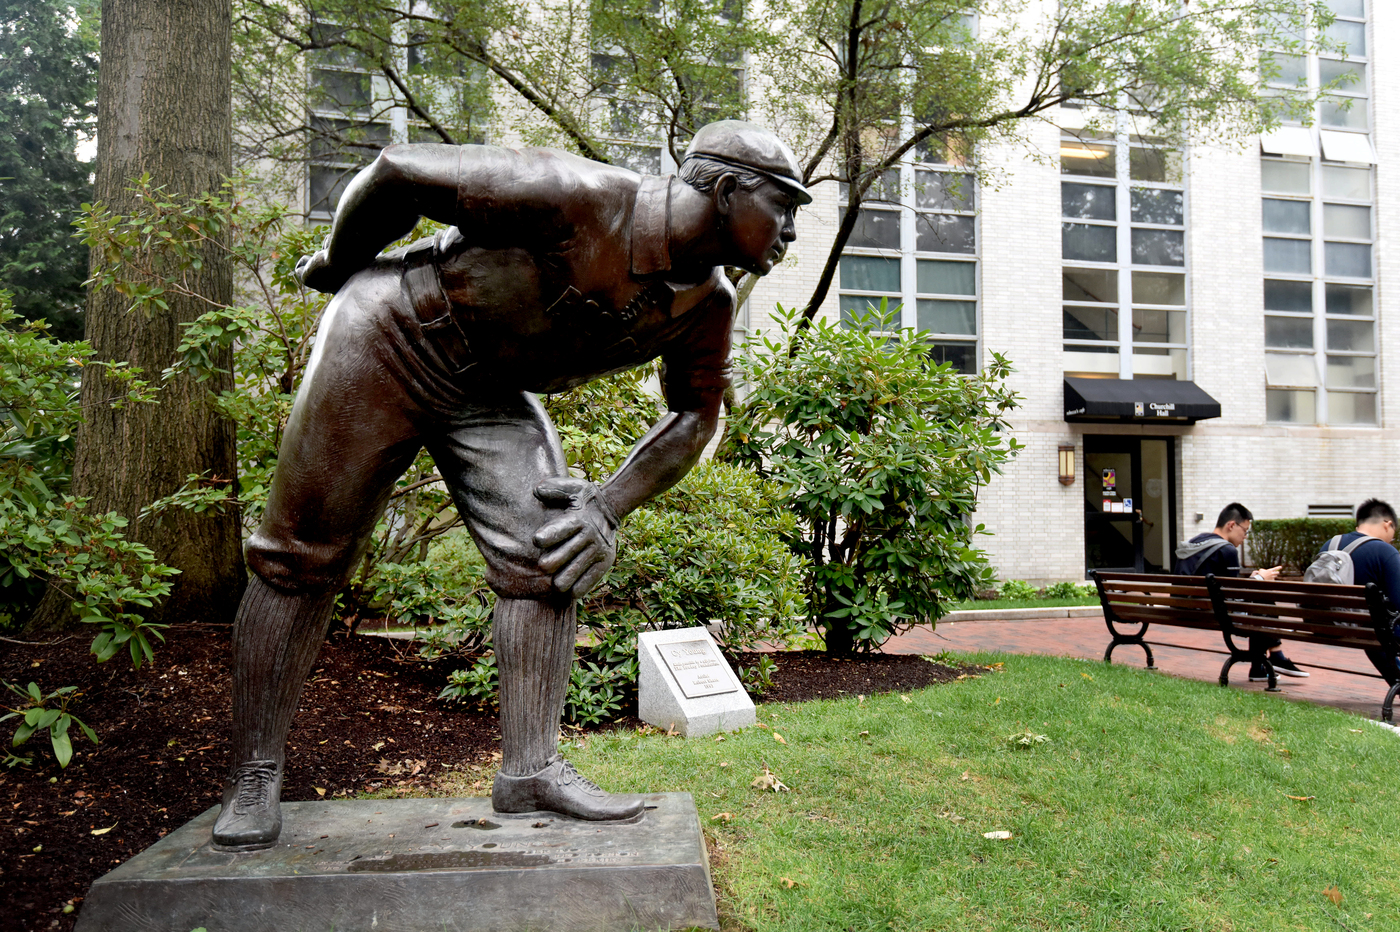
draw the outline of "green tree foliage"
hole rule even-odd
[[[992,585],[992,570],[972,539],[983,527],[969,524],[979,491],[1021,446],[1005,432],[1004,416],[1017,405],[1017,396],[1004,386],[1011,364],[999,354],[977,376],[959,376],[950,365],[933,365],[913,330],[890,335],[818,322],[790,356],[784,349],[802,318],[779,308],[782,333],[746,348],[739,365],[752,390],[730,419],[723,458],[748,465],[782,485],[799,530],[789,538],[792,548],[809,559],[808,596],[830,652],[876,649],[887,637],[915,624],[936,622],[948,606]]]
[[[150,398],[149,387],[124,365],[96,363],[87,344],[61,342],[49,337],[41,321],[24,324],[10,307],[8,292],[0,291],[0,626],[12,624],[25,615],[42,595],[46,584],[60,592],[78,620],[99,627],[92,649],[100,662],[126,650],[137,668],[153,655],[153,639],[160,639],[162,626],[144,621],[143,612],[169,593],[174,570],[157,562],[149,549],[126,538],[127,521],[119,515],[91,513],[86,499],[68,494],[73,460],[73,436],[83,419],[78,399],[77,372],[84,367],[104,365],[113,384],[127,387],[109,403],[120,405],[146,403]]]
[[[1323,27],[1332,19],[1325,3],[1294,0],[1071,0],[1034,4],[1012,0],[765,0],[761,15],[738,0],[451,0],[429,5],[380,4],[364,0],[309,0],[303,7],[266,0],[239,0],[235,83],[248,154],[276,153],[298,165],[310,154],[346,153],[348,162],[364,161],[390,139],[385,113],[395,105],[409,111],[411,141],[467,142],[482,136],[564,146],[593,158],[654,170],[659,148],[679,156],[696,127],[715,119],[741,117],[769,124],[795,146],[808,187],[839,183],[845,210],[804,313],[809,319],[824,302],[864,200],[879,197],[886,173],[911,156],[967,164],[981,141],[1023,142],[1028,128],[1057,118],[1060,103],[1074,103],[1077,133],[1113,132],[1125,120],[1135,134],[1175,146],[1189,139],[1238,137],[1271,125],[1301,101],[1265,95],[1260,81],[1278,68],[1263,48],[1295,54],[1306,50],[1304,22]],[[343,112],[343,118],[307,117],[308,102]],[[312,91],[304,91],[299,63],[313,69]],[[755,279],[740,282],[741,298]]]
[[[81,340],[87,257],[71,228],[83,202],[91,198],[90,166],[76,158],[77,141],[94,132],[97,55],[95,4],[89,0],[0,0],[0,193],[0,284],[12,291],[15,310],[26,319],[46,319],[59,339]]]

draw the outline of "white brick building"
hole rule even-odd
[[[976,191],[976,249],[962,253],[957,239],[919,244],[910,230],[919,199],[906,193],[899,242],[891,232],[880,248],[878,228],[847,253],[873,261],[848,267],[820,313],[835,320],[841,313],[840,291],[885,292],[921,309],[904,313],[906,326],[951,318],[918,297],[925,262],[933,279],[951,258],[975,263],[975,355],[981,365],[995,349],[1015,361],[1013,384],[1025,400],[1012,419],[1024,452],[985,493],[976,518],[995,534],[983,541],[1000,576],[1042,582],[1082,578],[1089,566],[1167,567],[1175,544],[1210,528],[1223,505],[1240,500],[1260,518],[1301,517],[1376,496],[1400,502],[1400,395],[1385,353],[1400,344],[1400,292],[1386,286],[1400,279],[1400,183],[1390,169],[1400,163],[1400,65],[1375,52],[1400,42],[1400,4],[1334,0],[1337,34],[1350,55],[1286,61],[1284,81],[1306,75],[1314,88],[1342,69],[1356,73],[1349,111],[1323,104],[1313,127],[1293,126],[1240,147],[1193,144],[1181,156],[1180,170],[1145,148],[1131,153],[1130,131],[1106,141],[1075,141],[1047,122],[1030,133],[1029,148],[978,151],[983,167],[1001,169],[1003,183]],[[786,264],[758,285],[750,299],[747,324],[761,330],[774,303],[802,305],[829,247],[838,217],[837,191],[829,184],[799,218],[799,238]],[[1108,393],[1144,404],[1143,415],[1067,416],[1065,376],[1071,374],[1122,379]],[[1219,416],[1192,421],[1152,410],[1164,377],[1191,381],[1219,405]],[[1059,482],[1060,446],[1074,446],[1074,483]],[[1104,313],[1116,284],[1123,314]],[[1028,155],[1061,149],[1060,166]],[[1075,126],[1074,112],[1061,112],[1061,125]]]

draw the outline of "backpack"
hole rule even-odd
[[[1322,553],[1306,569],[1303,577],[1305,582],[1311,582],[1354,585],[1355,569],[1351,554],[1360,545],[1377,538],[1364,535],[1343,549],[1337,549],[1342,535],[1338,535],[1329,540]]]

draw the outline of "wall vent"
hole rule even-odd
[[[1348,504],[1308,504],[1307,509],[1307,517],[1332,518],[1349,518],[1355,513],[1352,506]]]

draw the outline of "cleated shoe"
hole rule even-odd
[[[609,794],[579,774],[569,762],[557,755],[552,762],[540,771],[526,776],[496,775],[493,786],[492,802],[495,813],[510,816],[556,815],[584,821],[630,822],[641,818],[645,808],[644,798],[635,795]]]
[[[1284,676],[1305,678],[1311,675],[1307,672],[1301,669],[1293,662],[1281,653],[1277,652],[1271,655],[1269,659],[1276,673]]]
[[[226,784],[221,810],[212,831],[212,847],[220,851],[244,852],[267,849],[276,843],[282,824],[279,801],[283,770],[272,760],[251,760],[238,766]]]

